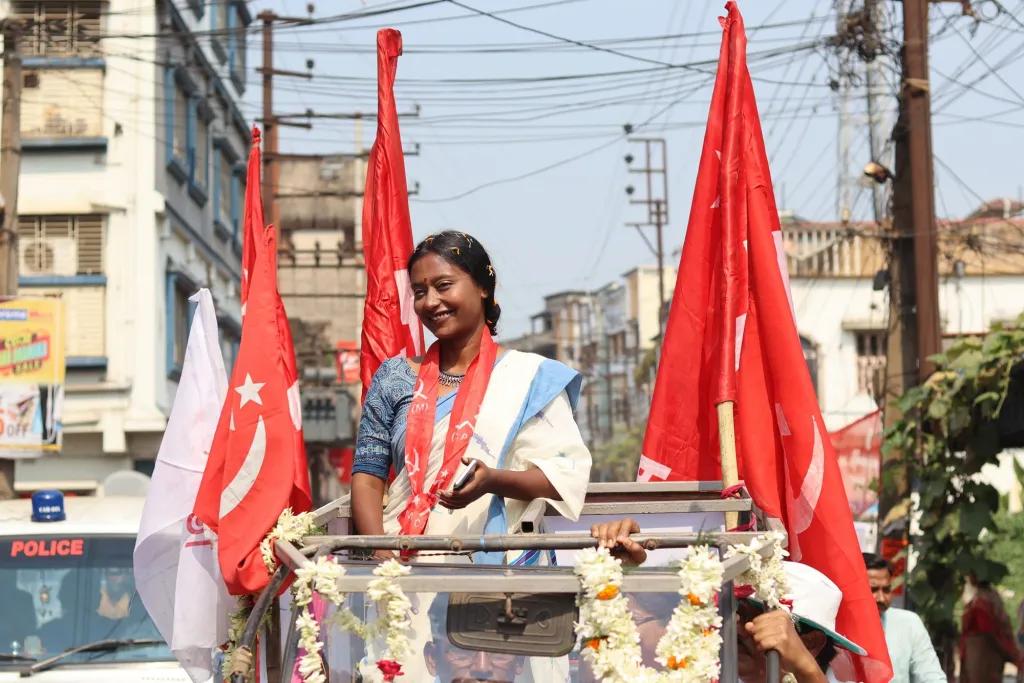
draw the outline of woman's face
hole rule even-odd
[[[433,253],[429,253],[415,262],[410,272],[411,283],[414,296],[414,311],[430,332],[440,340],[457,338],[475,333],[484,323],[484,301],[487,294],[468,273]]]

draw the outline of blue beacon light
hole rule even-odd
[[[42,490],[34,493],[31,498],[32,504],[32,516],[31,518],[33,522],[47,522],[64,521],[66,517],[64,505],[64,498],[61,492],[53,490]]]

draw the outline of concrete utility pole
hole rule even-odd
[[[17,209],[21,154],[20,130],[22,79],[21,58],[18,45],[18,26],[3,21],[3,85],[2,118],[0,122],[0,193],[0,208],[3,230],[0,240],[0,297],[6,298],[17,295],[18,282]],[[15,465],[13,459],[0,459],[0,501],[15,498],[14,483]]]
[[[648,209],[648,219],[644,222],[626,223],[636,229],[657,259],[659,296],[658,316],[659,334],[663,334],[665,322],[663,312],[665,300],[663,230],[669,221],[668,205],[667,156],[667,146],[664,138],[629,138],[629,143],[643,143],[645,154],[643,168],[630,168],[630,173],[644,173],[646,183],[646,196],[641,199],[630,199],[630,203],[646,205]],[[656,232],[656,244],[652,245],[642,230],[645,227],[654,227]],[[652,153],[655,146],[660,146],[660,167],[653,165],[655,160]],[[654,180],[655,175],[661,175],[662,185],[660,193],[655,193]],[[627,194],[631,196],[636,189],[631,185],[626,188]],[[626,164],[631,164],[633,160],[632,155],[626,155]]]

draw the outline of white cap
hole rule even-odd
[[[843,596],[841,591],[826,575],[807,565],[794,562],[782,562],[790,589],[784,598],[792,602],[792,611],[799,621],[813,628],[823,631],[833,639],[837,645],[859,655],[867,654],[866,650],[836,631],[836,619]]]

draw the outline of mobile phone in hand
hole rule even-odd
[[[453,486],[453,491],[458,491],[466,486],[473,477],[479,463],[477,460],[472,460],[468,465],[458,476]]]

